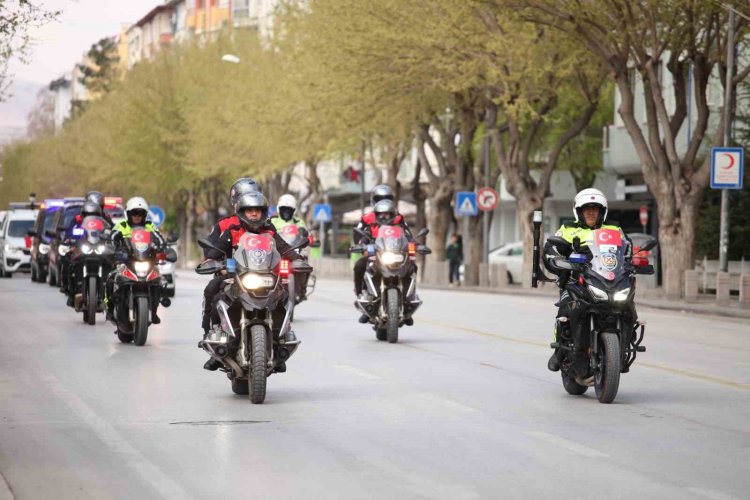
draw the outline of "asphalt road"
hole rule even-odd
[[[161,312],[163,323],[152,327],[146,347],[120,344],[100,314],[96,327],[85,326],[57,291],[19,275],[0,284],[0,498],[103,498],[404,499],[543,498],[746,499],[750,497],[750,331],[748,321],[639,309],[647,323],[646,351],[622,380],[615,404],[599,405],[591,388],[585,396],[571,397],[563,391],[559,375],[545,369],[555,309],[547,298],[423,290],[424,306],[417,314],[415,327],[402,329],[399,345],[377,342],[369,326],[357,324],[349,282],[321,281],[313,297],[296,310],[295,330],[303,342],[284,373],[270,377],[265,405],[251,405],[246,396],[234,396],[225,375],[202,370],[205,355],[197,347],[203,278],[181,272],[174,306]]]

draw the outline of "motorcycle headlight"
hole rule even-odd
[[[64,256],[65,255],[69,252],[70,248],[68,245],[62,245],[62,244],[58,246],[58,252],[60,256]]]
[[[386,265],[390,265],[403,262],[404,258],[403,254],[392,252],[384,252],[380,257],[382,262]]]
[[[106,249],[106,245],[104,244],[100,244],[96,246],[95,251],[96,253],[100,255],[103,254]]]
[[[625,288],[625,289],[618,291],[614,293],[613,300],[616,301],[626,301],[628,298],[630,294],[631,288]]]
[[[587,285],[590,292],[596,300],[608,300],[608,296],[606,292],[602,290],[591,285]]]
[[[151,269],[151,263],[146,261],[138,261],[133,264],[133,267],[138,277],[145,277]]]
[[[79,247],[80,251],[85,254],[89,254],[92,252],[93,248],[87,243],[81,243]]]
[[[38,249],[39,253],[45,255],[49,252],[50,248],[50,247],[48,244],[40,243],[38,247]]]
[[[275,280],[273,276],[265,275],[261,275],[253,273],[245,273],[241,278],[241,282],[243,287],[248,290],[253,290],[263,288],[270,288],[274,286]]]

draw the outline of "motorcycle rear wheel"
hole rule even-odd
[[[399,297],[398,290],[391,288],[386,291],[387,307],[387,341],[390,343],[398,343],[399,315]]]
[[[250,358],[250,382],[249,399],[254,404],[260,404],[264,402],[266,394],[268,356],[266,331],[263,325],[251,325],[250,332],[250,343],[251,347]]]
[[[594,386],[598,400],[602,403],[608,404],[613,402],[618,392],[621,368],[621,362],[620,345],[618,337],[615,333],[605,332],[600,334],[599,343],[599,352],[597,355],[599,366],[595,371]]]
[[[97,280],[95,276],[90,276],[88,279],[88,281],[87,311],[88,311],[86,320],[89,325],[96,325],[97,300],[97,292],[98,288],[97,284]]]
[[[138,296],[135,301],[135,345],[142,346],[146,344],[148,332],[149,318],[149,310],[148,297],[142,296]]]

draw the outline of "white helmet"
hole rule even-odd
[[[144,198],[140,197],[133,197],[128,200],[126,204],[125,211],[127,217],[128,223],[132,225],[132,212],[140,210],[145,212],[144,217],[144,225],[145,223],[145,216],[147,216],[149,208],[147,203]]]
[[[292,220],[297,207],[297,203],[296,199],[293,195],[289,194],[283,194],[279,199],[277,205],[277,210],[279,215],[283,220],[288,221]]]
[[[581,211],[584,206],[592,204],[599,205],[601,208],[599,218],[596,225],[599,226],[606,220],[608,209],[607,199],[599,189],[589,188],[581,191],[574,197],[574,214],[576,222],[580,222],[582,219]]]

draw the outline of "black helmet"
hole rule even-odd
[[[249,177],[243,177],[236,180],[231,187],[229,193],[230,202],[233,208],[237,209],[236,204],[239,197],[243,194],[254,192],[262,193],[262,190],[259,184],[253,179]]]
[[[374,206],[381,200],[394,200],[394,196],[393,191],[390,186],[383,184],[374,187],[371,193],[371,205]]]
[[[90,201],[96,203],[100,208],[103,211],[105,203],[104,196],[101,192],[97,191],[88,191],[85,196],[85,201],[88,202]]]
[[[397,212],[395,203],[391,200],[385,199],[376,203],[373,210],[377,223],[381,225],[389,225],[393,224],[396,217]]]
[[[257,232],[263,227],[266,222],[268,215],[268,203],[265,197],[262,193],[256,191],[239,195],[235,204],[235,211],[241,223],[246,230]],[[253,221],[244,216],[244,210],[249,208],[259,208],[262,212],[261,217],[258,221]]]
[[[84,218],[90,216],[95,216],[102,217],[102,210],[100,206],[96,202],[92,201],[86,201],[83,206],[81,212],[81,216]]]

